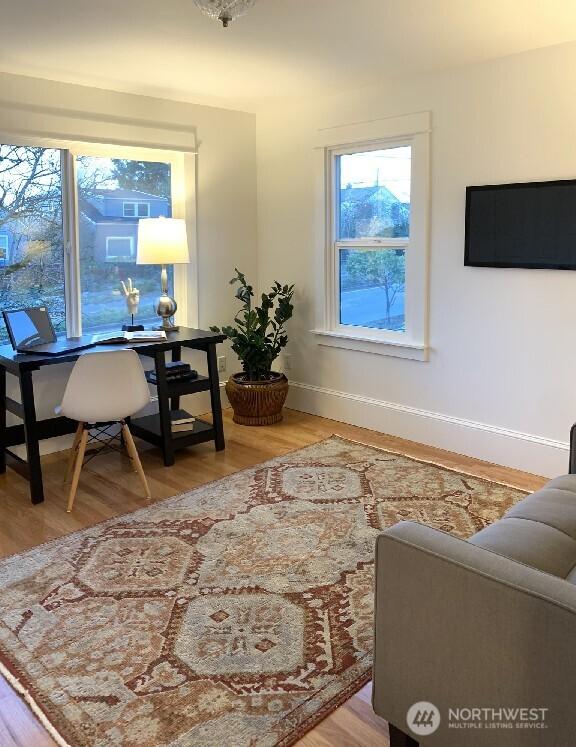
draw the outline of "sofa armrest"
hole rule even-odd
[[[462,730],[448,728],[448,709],[475,707],[546,707],[546,744],[570,744],[576,732],[576,717],[573,705],[576,686],[576,587],[568,582],[415,522],[401,522],[378,536],[376,547],[376,587],[374,683],[373,705],[376,713],[405,730],[408,707],[419,701],[431,702],[441,710],[442,724],[434,734],[421,738],[425,744],[453,747],[500,744],[507,747],[542,745],[542,729],[518,729],[503,731],[500,741],[487,741],[487,731],[467,728],[464,742]]]

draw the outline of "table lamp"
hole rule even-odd
[[[140,219],[138,225],[137,264],[157,264],[162,265],[161,278],[161,294],[156,303],[156,312],[162,319],[161,329],[167,332],[179,329],[170,321],[177,309],[177,302],[168,295],[168,286],[167,265],[189,262],[189,252],[186,231],[186,224],[183,219],[167,218],[154,218]]]

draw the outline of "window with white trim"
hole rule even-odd
[[[134,237],[130,236],[106,236],[106,261],[127,262],[133,262],[135,257],[134,242]]]
[[[123,217],[131,217],[146,218],[150,217],[150,203],[148,202],[123,201]]]
[[[321,158],[319,179],[322,213],[318,220],[323,267],[317,328],[320,344],[425,360],[427,356],[428,176],[428,127],[425,120],[400,117],[359,125],[327,131],[327,145],[318,148]],[[416,125],[414,133],[408,130]]]
[[[0,264],[4,264],[7,260],[9,247],[9,238],[7,234],[0,234]]]
[[[370,149],[334,154],[335,262],[337,266],[338,299],[337,322],[340,326],[399,332],[405,332],[406,250],[409,242],[411,145],[387,147],[379,144]]]
[[[128,319],[120,282],[131,278],[140,291],[140,309],[136,319],[143,324],[155,323],[154,302],[160,292],[160,266],[136,265],[137,245],[137,221],[141,211],[151,217],[183,215],[185,200],[183,155],[175,152],[117,146],[102,146],[44,141],[40,144],[25,138],[18,144],[0,144],[0,309],[42,305],[47,307],[57,331],[73,336],[99,329],[117,328]],[[118,207],[129,190],[153,195],[154,203],[135,200],[136,221],[124,221]],[[184,299],[188,295],[186,265],[181,265],[177,273],[169,267],[169,284],[177,283],[177,295]],[[6,330],[0,324],[0,342],[7,342]]]

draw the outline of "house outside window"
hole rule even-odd
[[[150,217],[150,203],[146,202],[133,202],[123,201],[123,217],[131,217],[146,218]]]
[[[134,240],[132,236],[125,237],[113,236],[108,236],[106,239],[106,261],[127,262],[133,262],[135,257],[134,244]]]
[[[78,197],[80,213],[83,219],[79,234],[79,242],[83,327],[87,330],[98,330],[115,319],[119,325],[125,321],[119,315],[124,313],[121,303],[109,304],[105,313],[103,307],[112,287],[114,294],[120,294],[120,282],[131,279],[140,292],[139,322],[150,325],[155,322],[154,303],[159,294],[159,267],[136,265],[138,228],[139,216],[124,216],[126,205],[146,205],[147,218],[170,217],[172,213],[172,182],[171,165],[167,163],[124,160],[120,161],[98,156],[82,156],[77,159],[76,170],[79,187]],[[173,269],[169,268],[169,284],[173,285]]]
[[[0,233],[0,266],[4,266],[8,260],[9,244],[9,235]]]
[[[160,267],[136,265],[139,215],[124,217],[123,202],[135,204],[150,217],[173,216],[173,194],[176,187],[178,213],[182,216],[184,208],[183,156],[167,151],[71,144],[69,148],[39,146],[25,140],[23,144],[0,144],[0,305],[4,308],[43,305],[47,307],[56,330],[74,336],[95,330],[120,327],[127,319],[125,300],[121,290],[121,281],[131,278],[140,291],[140,308],[137,318],[143,324],[157,323],[154,302],[159,294]],[[186,266],[179,266],[177,295],[182,298],[187,294]],[[7,342],[6,330],[0,324],[0,342]],[[169,267],[170,284],[176,282],[174,271]],[[11,271],[3,269],[9,262]]]
[[[319,344],[423,360],[427,360],[428,224],[428,203],[429,115],[425,113],[332,129],[320,134],[317,150],[318,191],[318,255],[321,259],[316,330]]]

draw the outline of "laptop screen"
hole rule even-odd
[[[4,318],[13,348],[20,350],[56,341],[56,336],[46,307],[37,307],[3,312]]]

